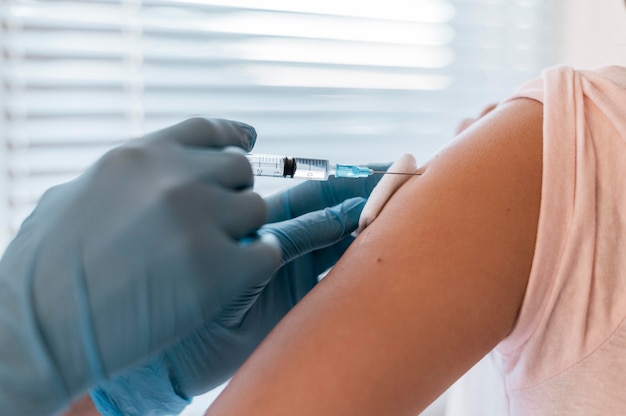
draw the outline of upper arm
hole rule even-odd
[[[235,376],[231,383],[209,411],[210,415],[314,415],[375,414],[416,415],[511,331],[522,302],[533,257],[540,203],[542,162],[542,104],[520,98],[500,106],[461,135],[454,143],[428,162],[424,174],[409,181],[391,198],[376,221],[362,233],[328,275],[277,327]]]

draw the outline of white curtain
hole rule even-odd
[[[550,32],[559,30],[553,3],[536,0],[303,0],[92,0],[68,1],[46,0],[0,0],[0,143],[0,236],[10,238],[46,188],[74,177],[108,149],[128,139],[197,114],[236,119],[255,125],[259,135],[256,152],[327,158],[335,162],[356,163],[393,160],[404,152],[411,152],[423,161],[451,138],[458,119],[477,113],[484,104],[502,99],[524,80],[536,76],[541,68],[558,61]],[[265,193],[290,184],[288,179],[258,180],[258,191]]]

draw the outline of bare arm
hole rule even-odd
[[[425,174],[410,181],[393,196],[379,217],[355,242],[327,277],[282,321],[241,369],[207,414],[216,415],[414,415],[423,409],[510,332],[520,308],[532,263],[540,204],[542,160],[542,104],[531,100],[521,99],[502,105],[461,134],[456,142],[427,164]]]

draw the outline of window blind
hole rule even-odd
[[[0,0],[0,102],[3,110],[0,122],[0,231],[9,239],[46,188],[74,177],[106,151],[126,140],[197,114],[236,119],[255,125],[259,135],[256,151],[326,158],[336,162],[355,163],[395,160],[402,152],[411,152],[423,161],[451,138],[458,119],[477,113],[484,104],[502,99],[521,82],[538,74],[539,69],[557,61],[548,31],[555,31],[553,3],[536,0],[415,0],[359,1],[314,0],[297,2],[285,0]],[[258,180],[258,188],[262,194],[294,183],[285,179]]]
[[[328,158],[336,162],[357,163],[394,160],[403,152],[412,152],[422,162],[450,140],[460,119],[477,114],[484,105],[504,99],[523,81],[538,76],[540,69],[559,62],[560,2],[535,0],[225,0],[0,0],[0,251],[47,187],[74,178],[108,149],[130,139],[196,114],[236,119],[255,125],[259,135],[256,152]],[[256,188],[263,194],[294,183],[288,180],[260,178]],[[185,414],[196,414],[207,405],[201,402]]]

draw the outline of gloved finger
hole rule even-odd
[[[215,247],[215,250],[221,250],[220,244],[233,244],[243,237],[254,234],[265,222],[266,214],[266,207],[262,198],[252,190],[240,191],[234,191],[206,184],[196,181],[169,189],[162,197],[164,213],[169,218],[164,221],[160,219],[152,220],[169,227],[173,227],[175,233],[169,237],[170,244],[176,237],[186,244],[190,244],[203,250],[209,247]],[[170,225],[165,223],[170,220],[174,221]],[[172,234],[169,230],[165,235]],[[154,224],[157,228],[161,224]]]
[[[283,306],[285,312],[289,310],[307,294],[317,283],[320,275],[333,267],[354,239],[352,236],[347,236],[328,247],[313,251],[298,258],[282,266],[282,267],[265,289],[262,296],[269,297],[273,308],[278,308]],[[280,295],[271,295],[271,291],[278,292]]]
[[[307,181],[266,198],[268,206],[268,222],[270,223],[288,220],[313,211],[336,205],[347,199],[355,197],[362,197],[367,198],[383,175],[376,174],[366,178],[340,178],[330,177],[328,181]],[[373,164],[367,166],[378,171],[385,171],[391,164]]]
[[[148,140],[152,140],[172,142],[187,146],[220,148],[228,146],[235,146],[240,147],[248,152],[253,148],[257,137],[255,129],[251,125],[236,121],[223,119],[202,117],[192,117],[177,124],[149,134],[145,136]]]
[[[280,267],[282,250],[275,237],[270,235],[261,235],[234,242],[228,242],[224,240],[224,236],[217,235],[211,240],[207,240],[204,251],[209,254],[204,256],[199,252],[195,259],[195,269],[198,273],[193,278],[198,278],[197,295],[201,300],[203,320],[212,320],[223,314],[226,306],[254,287],[266,284]],[[204,278],[216,269],[227,271],[218,284],[213,280]],[[209,255],[217,244],[220,248],[219,256]]]
[[[347,236],[331,246],[306,254],[282,266],[270,281],[252,289],[237,299],[237,304],[226,313],[220,316],[220,324],[227,326],[238,325],[239,328],[253,327],[256,331],[265,326],[268,332],[278,320],[303,298],[318,283],[318,276],[332,267],[354,239],[353,237]]]
[[[227,234],[235,239],[239,239],[254,233],[266,222],[267,209],[263,198],[255,192],[250,190],[230,193],[223,196],[218,209],[214,210],[213,214],[216,218],[218,223]]]
[[[267,224],[260,229],[259,234],[272,233],[279,239],[282,250],[282,265],[298,257],[317,249],[326,247],[342,239],[355,230],[358,224],[358,219],[365,204],[365,199],[359,197],[349,199],[334,207],[306,214],[296,218],[277,223]]]
[[[254,183],[254,177],[249,163],[244,154],[228,151],[219,151],[193,150],[188,152],[184,161],[188,166],[189,169],[194,169],[194,175],[212,183],[216,183],[223,187],[239,190],[244,189],[252,188]]]
[[[232,294],[234,299],[246,290],[257,285],[264,284],[280,267],[282,259],[282,249],[279,242],[274,235],[260,235],[256,238],[243,240],[236,248],[236,262],[231,262],[229,279],[239,283]]]
[[[314,249],[310,252],[306,253],[281,266],[271,279],[248,289],[239,294],[236,299],[224,308],[223,312],[218,319],[221,325],[228,326],[238,325],[251,307],[258,307],[260,303],[269,303],[272,313],[262,315],[272,315],[282,309],[281,315],[285,313],[304,297],[318,283],[318,276],[334,265],[355,238],[349,235],[330,246],[320,249]],[[275,235],[268,233],[263,233],[263,237]],[[257,302],[258,297],[262,297],[261,301]]]

